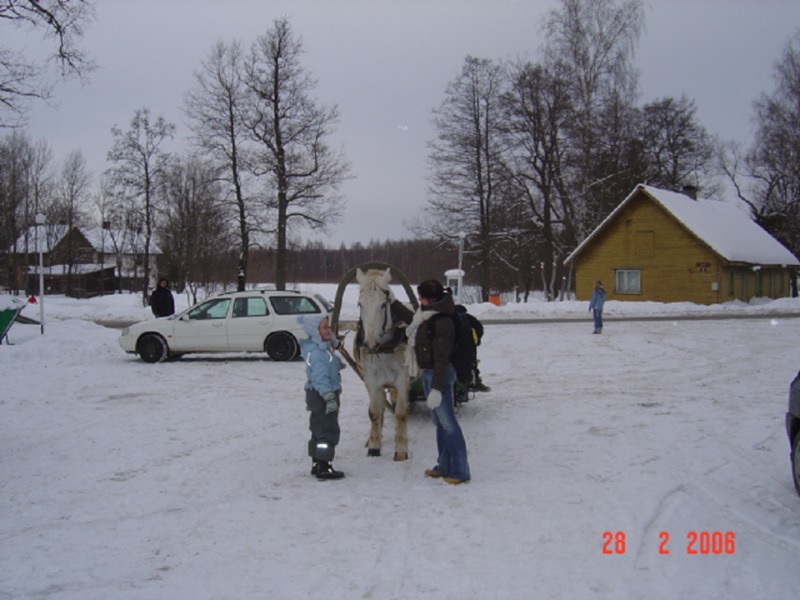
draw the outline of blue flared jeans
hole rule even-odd
[[[470,472],[467,457],[467,451],[464,436],[455,414],[453,395],[453,388],[456,377],[455,370],[452,365],[449,365],[447,379],[442,394],[442,401],[438,408],[431,410],[432,419],[436,427],[436,435],[438,455],[438,460],[435,469],[443,476],[466,480],[470,480]],[[423,388],[426,396],[430,392],[433,370],[425,369],[422,375]]]
[[[594,308],[593,311],[593,315],[595,332],[601,332],[603,327],[603,321],[602,319],[603,309],[598,309]]]

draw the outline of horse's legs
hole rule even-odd
[[[383,423],[385,404],[383,389],[368,389],[370,400],[368,410],[371,424],[369,437],[367,442],[368,456],[381,456],[381,442]]]
[[[404,461],[408,459],[407,419],[408,415],[409,399],[409,382],[407,376],[404,380],[396,382],[397,397],[395,400],[395,418],[396,422],[395,439],[395,448],[394,461]]]

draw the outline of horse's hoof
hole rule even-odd
[[[394,461],[404,461],[408,459],[408,455],[407,452],[396,452],[394,456]]]
[[[370,448],[367,455],[370,457],[378,457],[382,454],[381,453],[380,449],[374,449]]]

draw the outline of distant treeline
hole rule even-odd
[[[399,269],[413,285],[429,278],[436,278],[444,282],[444,272],[458,267],[458,248],[431,240],[418,239],[380,242],[371,242],[368,247],[358,243],[348,246],[343,245],[336,249],[326,248],[322,243],[312,242],[291,248],[288,254],[288,280],[294,282],[325,283],[338,283],[351,268],[370,262],[385,262]],[[257,249],[251,252],[249,282],[275,282],[275,254],[273,249]],[[228,276],[221,279],[234,281],[236,272],[237,256],[232,254],[225,269]]]

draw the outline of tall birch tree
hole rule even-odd
[[[228,44],[219,41],[213,48],[209,56],[194,76],[194,85],[185,98],[185,110],[198,147],[215,168],[220,180],[227,183],[229,216],[236,225],[239,257],[237,284],[239,291],[244,290],[248,279],[248,269],[251,246],[251,231],[255,226],[252,203],[247,191],[248,159],[248,133],[245,128],[246,118],[243,112],[247,104],[243,52],[239,42]]]
[[[429,161],[431,172],[428,202],[433,233],[440,239],[457,240],[460,231],[466,232],[469,245],[478,254],[482,300],[487,301],[492,285],[492,265],[496,257],[497,231],[495,227],[495,213],[500,196],[497,189],[504,177],[502,157],[503,143],[500,100],[503,88],[503,68],[490,60],[467,56],[460,75],[447,85],[443,102],[434,112],[435,139],[430,143]]]
[[[323,231],[340,216],[343,203],[337,189],[349,175],[350,167],[342,152],[333,150],[327,142],[338,121],[338,110],[335,106],[327,107],[318,104],[312,96],[316,83],[300,62],[303,52],[302,41],[294,32],[288,20],[284,18],[275,21],[270,29],[254,42],[245,64],[245,80],[248,91],[247,128],[256,145],[252,159],[253,174],[261,179],[264,191],[263,206],[269,214],[274,215],[274,227],[268,232],[274,234],[276,243],[275,285],[279,291],[286,288],[288,264],[288,231],[293,224]]]
[[[127,131],[123,131],[116,125],[112,127],[113,145],[108,154],[108,161],[115,165],[107,172],[117,197],[126,198],[137,204],[140,209],[144,239],[143,269],[144,273],[143,292],[143,306],[147,305],[151,272],[150,255],[155,224],[158,186],[162,183],[168,165],[169,155],[163,148],[164,143],[174,136],[175,125],[168,122],[160,116],[151,121],[149,108],[136,109]]]

